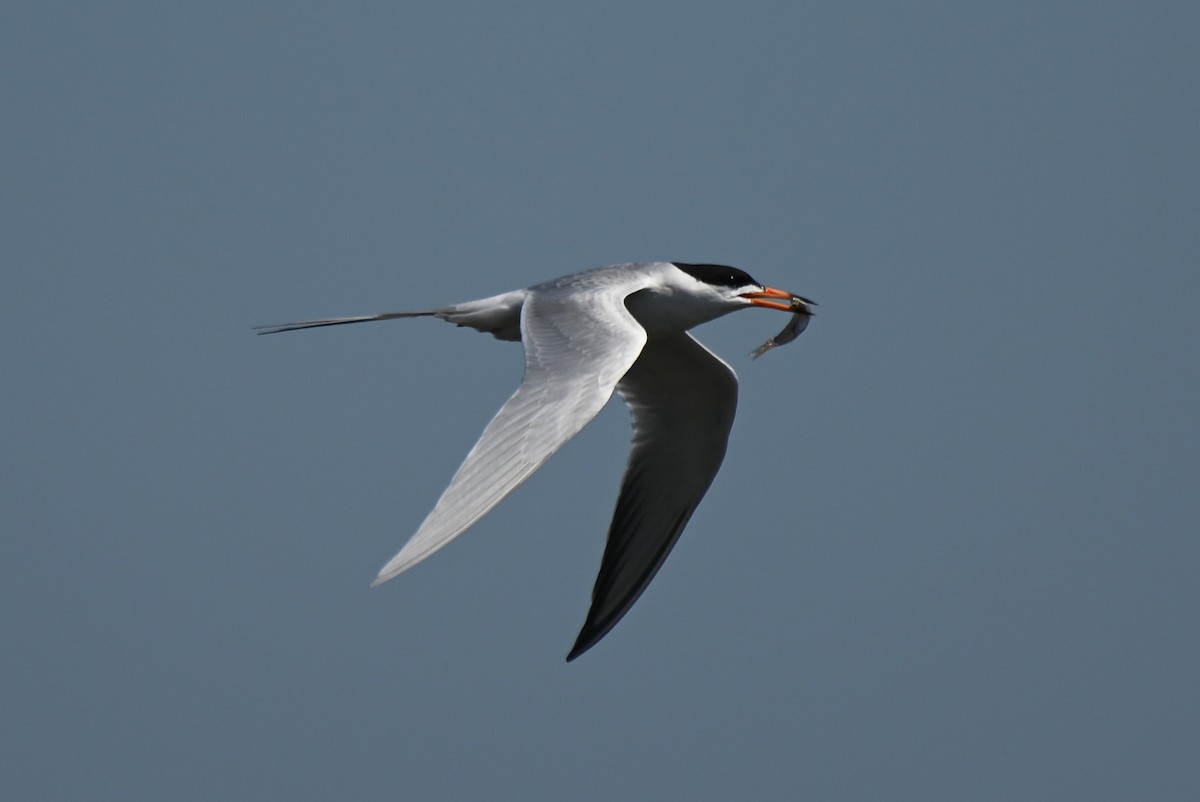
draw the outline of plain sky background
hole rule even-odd
[[[66,3],[11,0],[1,8],[0,455],[0,796],[5,799],[1190,800],[1200,798],[1200,9],[1196,2],[740,2]],[[728,263],[820,302],[820,314],[799,341],[751,363],[746,353],[783,326],[783,315],[744,312],[697,330],[741,375],[740,411],[724,468],[662,572],[616,630],[575,664],[562,661],[584,616],[628,446],[628,414],[617,402],[479,526],[415,570],[373,591],[367,584],[418,525],[487,420],[520,380],[521,347],[427,319],[255,338],[252,324],[420,307],[473,299],[604,263],[657,258]]]

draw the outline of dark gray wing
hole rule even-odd
[[[736,408],[738,379],[731,368],[689,335],[683,334],[648,340],[635,363],[616,386],[629,408],[634,426],[633,447],[610,528],[587,619],[567,660],[573,660],[603,638],[632,606],[659,569],[717,473],[723,459]]]

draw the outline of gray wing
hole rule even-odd
[[[611,396],[613,389],[637,358],[646,340],[646,333],[624,306],[625,297],[640,287],[627,282],[605,286],[527,292],[519,318],[525,353],[525,374],[522,384],[492,419],[431,512],[401,551],[382,568],[373,585],[387,581],[432,554],[479,520],[528,477],[596,415]]]
[[[634,427],[633,447],[615,510],[587,618],[567,661],[575,659],[605,636],[636,601],[662,565],[722,464],[736,408],[738,379],[730,367],[686,333],[648,341],[636,362],[616,387],[629,407]]]

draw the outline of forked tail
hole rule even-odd
[[[322,319],[258,326],[253,327],[257,334],[270,334],[319,327],[404,318],[427,316],[435,316],[437,312],[430,310],[425,311],[381,313],[373,315]]]

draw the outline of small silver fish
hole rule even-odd
[[[806,329],[811,318],[816,313],[810,308],[817,303],[800,296],[792,295],[790,302],[793,314],[785,328],[772,338],[749,353],[754,360],[764,353],[776,347],[792,342]]]

